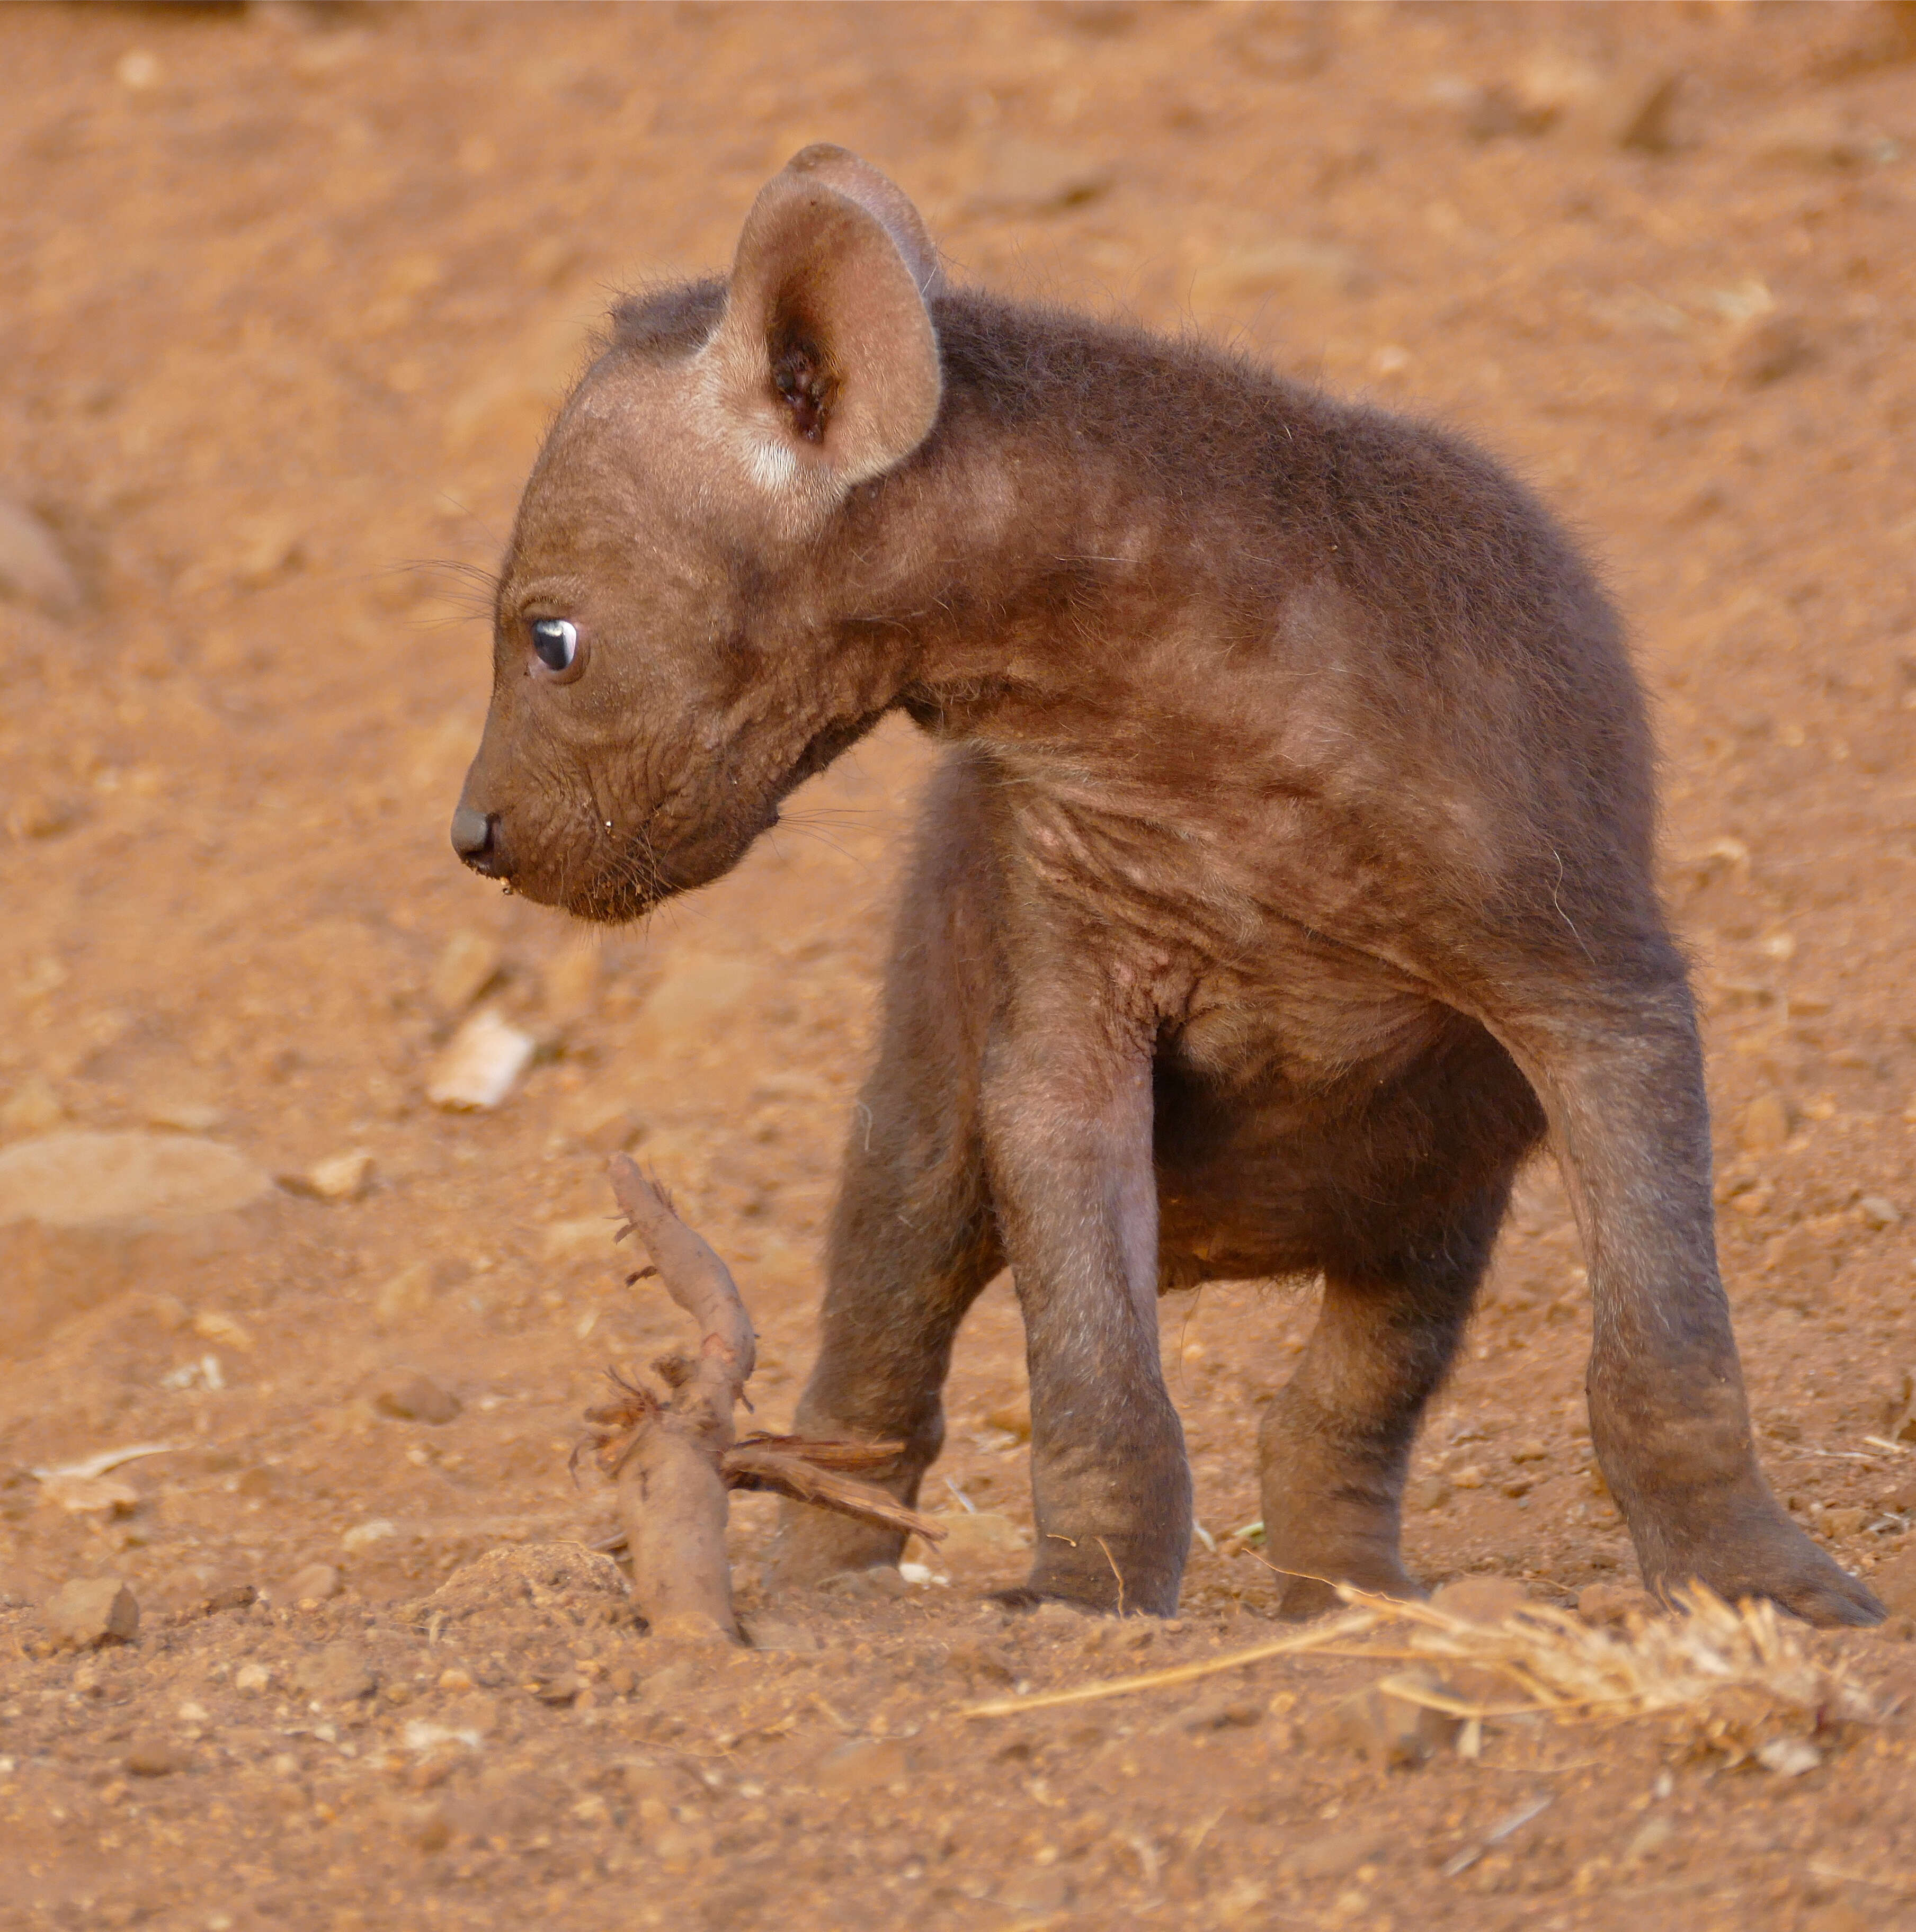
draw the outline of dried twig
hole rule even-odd
[[[651,1365],[669,1392],[664,1396],[612,1371],[613,1400],[586,1414],[595,1432],[573,1454],[587,1450],[617,1488],[623,1536],[603,1547],[623,1546],[631,1558],[634,1598],[650,1627],[741,1640],[733,1609],[724,1541],[728,1490],[769,1490],[938,1541],[944,1531],[881,1490],[846,1472],[890,1462],[900,1445],[827,1442],[757,1432],[736,1441],[733,1414],[756,1360],[752,1328],[734,1280],[716,1252],[676,1214],[667,1196],[623,1154],[608,1163],[614,1193],[627,1219],[615,1239],[635,1234],[652,1263],[633,1280],[656,1274],[674,1302],[693,1317],[702,1333],[697,1355],[667,1354]]]

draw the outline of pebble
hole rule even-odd
[[[30,603],[53,615],[65,615],[77,608],[82,599],[79,582],[52,531],[35,513],[11,498],[0,496],[0,594]]]
[[[185,1264],[203,1269],[209,1256],[256,1244],[261,1230],[241,1216],[275,1193],[270,1177],[232,1148],[215,1142],[165,1132],[68,1131],[21,1141],[0,1152],[0,1354],[18,1347],[44,1326],[100,1302],[124,1287]]]
[[[1677,1834],[1674,1826],[1668,1816],[1653,1814],[1641,1824],[1623,1850],[1621,1858],[1625,1864],[1635,1864],[1658,1855],[1673,1842]]]
[[[464,1407],[459,1398],[423,1373],[416,1370],[396,1370],[377,1384],[372,1394],[373,1406],[381,1414],[392,1418],[443,1425],[458,1418]]]
[[[1486,1482],[1485,1473],[1482,1466],[1473,1464],[1467,1466],[1453,1472],[1450,1479],[1452,1486],[1458,1490],[1473,1490],[1482,1488]]]
[[[226,1213],[250,1205],[269,1194],[272,1184],[265,1172],[224,1144],[167,1133],[74,1131],[26,1141],[0,1153],[0,1226],[32,1221],[53,1228],[72,1228],[157,1217],[176,1219]]]
[[[1632,1614],[1647,1618],[1657,1614],[1657,1605],[1645,1591],[1630,1586],[1601,1582],[1590,1584],[1580,1592],[1577,1601],[1577,1613],[1584,1622],[1595,1627],[1620,1627]]]
[[[123,1762],[125,1770],[134,1776],[155,1778],[169,1775],[187,1768],[191,1760],[182,1747],[164,1738],[152,1736],[132,1740]]]
[[[488,1009],[473,1013],[460,1028],[437,1061],[427,1085],[428,1098],[434,1106],[454,1111],[485,1111],[497,1106],[509,1096],[530,1062],[536,1045],[532,1037]]]
[[[341,1642],[327,1645],[315,1655],[302,1659],[294,1671],[294,1682],[308,1696],[325,1702],[350,1702],[372,1695],[377,1686],[362,1652],[355,1645]]]
[[[62,1587],[47,1608],[46,1618],[50,1628],[58,1641],[77,1648],[90,1648],[111,1641],[130,1642],[137,1636],[140,1624],[140,1609],[132,1592],[122,1580],[107,1577],[71,1580]]]
[[[1451,1484],[1440,1475],[1428,1474],[1413,1479],[1407,1486],[1405,1500],[1410,1508],[1425,1511],[1437,1510],[1449,1501],[1454,1492]]]
[[[1013,1877],[999,1891],[999,1898],[1005,1907],[1015,1913],[1048,1918],[1062,1912],[1071,1904],[1074,1893],[1067,1874],[1055,1868],[1041,1868]]]
[[[1866,1226],[1879,1232],[1898,1226],[1902,1218],[1899,1208],[1886,1198],[1880,1196],[1866,1196],[1857,1203],[1858,1214]]]
[[[849,1742],[825,1754],[815,1765],[809,1781],[818,1790],[841,1792],[862,1791],[881,1786],[902,1785],[908,1779],[912,1766],[904,1743],[894,1738]]]
[[[1305,1880],[1335,1879],[1349,1876],[1360,1866],[1386,1856],[1391,1846],[1390,1838],[1375,1832],[1354,1831],[1326,1833],[1296,1845],[1284,1856],[1285,1869],[1294,1877]]]
[[[317,1162],[291,1184],[284,1178],[281,1184],[329,1203],[345,1203],[359,1200],[367,1191],[374,1171],[374,1156],[362,1149],[341,1154]]]
[[[141,1500],[138,1492],[125,1480],[113,1476],[88,1477],[74,1474],[52,1474],[42,1480],[41,1498],[70,1514],[119,1516],[132,1514]]]
[[[1821,1520],[1821,1527],[1830,1535],[1841,1538],[1851,1537],[1860,1533],[1869,1520],[1870,1512],[1860,1507],[1845,1505],[1825,1510]]]
[[[1434,1592],[1431,1600],[1432,1607],[1470,1624],[1493,1628],[1502,1625],[1512,1614],[1530,1606],[1530,1600],[1524,1586],[1512,1579],[1496,1576],[1469,1576],[1446,1583]]]
[[[303,1566],[290,1578],[280,1600],[293,1604],[326,1600],[338,1594],[341,1587],[340,1574],[335,1567],[320,1562]]]
[[[235,1672],[232,1682],[236,1690],[243,1694],[254,1694],[265,1690],[270,1685],[272,1673],[269,1666],[254,1661],[241,1665]]]
[[[503,950],[497,940],[470,930],[460,930],[447,941],[429,979],[428,990],[431,1002],[447,1018],[455,1018],[464,1014],[497,978],[503,961]]]

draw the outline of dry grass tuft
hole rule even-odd
[[[1475,1622],[1430,1604],[1380,1598],[1340,1586],[1347,1611],[1280,1639],[1197,1663],[1032,1696],[996,1700],[968,1708],[969,1718],[1004,1715],[1172,1686],[1282,1655],[1315,1654],[1415,1661],[1422,1670],[1384,1678],[1377,1688],[1389,1694],[1466,1720],[1539,1715],[1569,1720],[1677,1715],[1675,1742],[1699,1751],[1719,1751],[1732,1763],[1752,1756],[1779,1771],[1809,1768],[1793,1741],[1840,1724],[1875,1721],[1881,1714],[1842,1662],[1818,1658],[1809,1646],[1812,1634],[1764,1600],[1729,1604],[1699,1584],[1677,1593],[1679,1616],[1629,1618],[1621,1631],[1590,1628],[1572,1613],[1542,1604],[1522,1607],[1495,1624]],[[1460,1680],[1456,1689],[1431,1682],[1431,1671]]]

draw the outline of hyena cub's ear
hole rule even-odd
[[[752,472],[767,488],[793,487],[836,496],[902,461],[930,432],[941,392],[938,345],[926,301],[940,280],[935,250],[914,208],[889,180],[845,149],[821,143],[803,149],[761,190],[747,217],[737,248],[723,321],[709,349],[716,382],[712,398],[734,434],[743,436]]]

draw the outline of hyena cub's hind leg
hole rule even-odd
[[[1327,1274],[1321,1314],[1290,1382],[1268,1408],[1260,1431],[1260,1477],[1267,1560],[1286,1574],[1280,1605],[1286,1616],[1309,1617],[1335,1606],[1336,1582],[1389,1597],[1418,1597],[1424,1592],[1404,1568],[1399,1549],[1401,1496],[1412,1443],[1426,1404],[1443,1378],[1458,1346],[1509,1197],[1509,1176],[1485,1187],[1429,1240],[1406,1245],[1385,1266]]]

